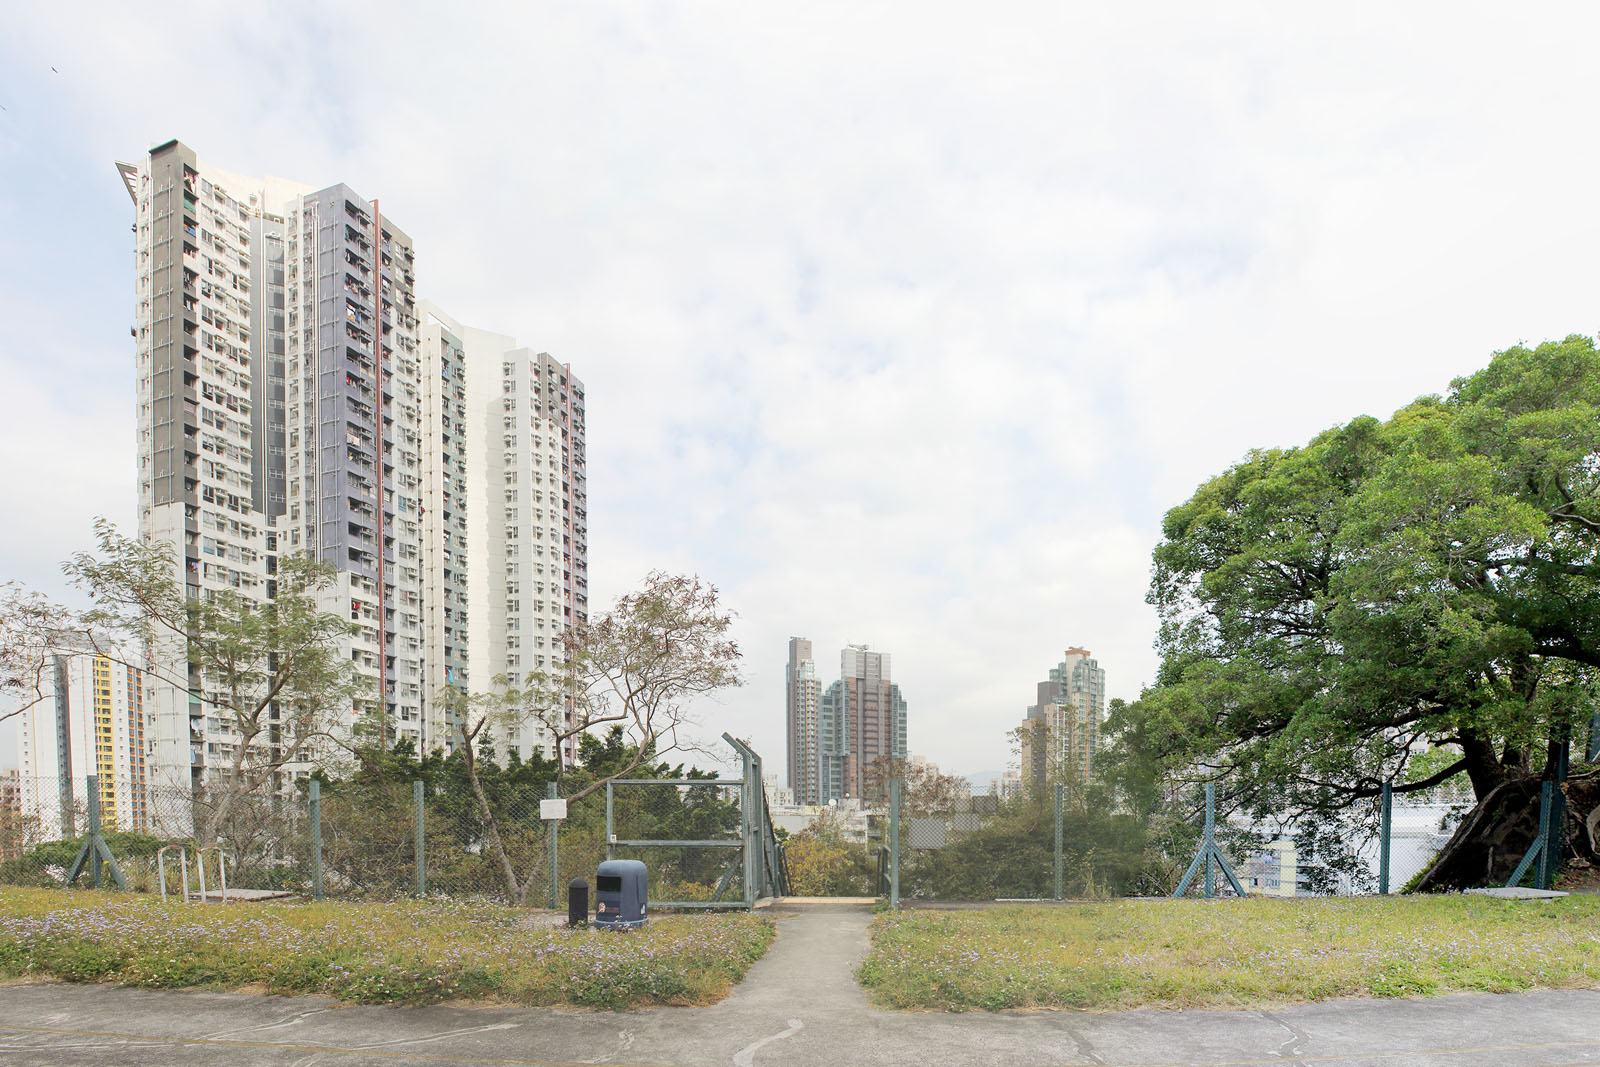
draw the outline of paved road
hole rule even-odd
[[[1269,1064],[1315,1067],[1521,1067],[1600,1063],[1600,993],[1586,991],[1512,996],[1461,996],[1419,1001],[1350,1001],[1269,1011],[1084,1013],[900,1014],[870,1009],[851,972],[866,950],[868,916],[858,912],[810,912],[781,918],[777,942],[730,999],[709,1009],[665,1009],[619,1014],[564,1010],[455,1007],[340,1008],[323,998],[143,991],[100,986],[25,985],[0,988],[0,1065],[293,1065],[303,1067],[432,1064],[561,1065],[593,1063],[658,1067],[850,1067],[1062,1067],[1081,1064],[1234,1067]]]

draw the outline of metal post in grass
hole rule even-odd
[[[1065,786],[1057,783],[1054,794],[1054,899],[1059,902],[1064,897],[1063,843]]]
[[[1543,888],[1549,889],[1559,871],[1562,855],[1566,814],[1565,784],[1569,776],[1570,766],[1571,732],[1570,727],[1562,727],[1554,745],[1554,756],[1555,772],[1553,782],[1551,811],[1546,842],[1547,862],[1547,877]]]
[[[101,831],[97,776],[86,776],[88,820],[88,831],[83,844],[67,873],[64,884],[70,887],[88,862],[93,887],[102,888],[103,870],[108,867],[119,888],[125,890],[129,889],[127,881],[104,839]]]
[[[1204,817],[1204,840],[1208,846],[1214,839],[1214,785],[1207,784],[1206,789]],[[1209,898],[1215,897],[1215,875],[1214,866],[1208,851],[1205,859],[1203,871],[1204,897]]]
[[[321,811],[320,781],[314,778],[309,781],[309,796],[308,800],[310,829],[311,870],[313,899],[320,902],[324,898]]]
[[[1390,872],[1392,829],[1392,785],[1386,781],[1382,787],[1381,799],[1380,838],[1379,893],[1386,896],[1390,890]]]
[[[550,883],[549,906],[553,911],[559,907],[559,874],[558,853],[559,819],[549,819],[548,824],[548,849],[550,864]],[[547,794],[549,799],[558,799],[558,783],[553,780],[548,783]]]
[[[1516,867],[1507,883],[1508,887],[1517,887],[1536,858],[1540,866],[1536,878],[1536,888],[1546,888],[1544,877],[1548,861],[1549,820],[1553,783],[1547,780],[1541,784],[1541,799],[1539,823],[1539,832],[1532,844]]]
[[[413,796],[415,827],[414,831],[416,878],[416,894],[419,898],[425,896],[426,886],[425,834],[424,819],[424,799],[425,791],[424,782],[417,778],[413,783]]]
[[[1172,895],[1176,899],[1184,894],[1203,864],[1205,868],[1204,884],[1206,897],[1213,897],[1215,893],[1215,874],[1213,868],[1213,862],[1228,881],[1236,894],[1242,898],[1245,894],[1242,885],[1215,841],[1214,808],[1214,784],[1207,784],[1203,840],[1197,854]]]
[[[753,803],[754,795],[751,785],[753,770],[751,755],[748,750],[741,751],[743,770],[741,793],[741,808],[743,823],[743,854],[744,902],[747,908],[752,909],[756,898],[755,885],[756,857],[755,823]]]
[[[606,785],[606,819],[605,823],[606,841],[606,859],[610,860],[615,858],[614,851],[615,832],[614,827],[613,783],[608,781]]]
[[[890,904],[891,910],[898,910],[900,891],[899,881],[900,867],[900,815],[902,782],[898,779],[892,779],[889,784],[890,818]]]
[[[1552,870],[1552,848],[1551,817],[1553,805],[1554,783],[1547,779],[1542,784],[1539,823],[1539,838],[1541,845],[1538,855],[1538,862],[1535,886],[1541,890],[1549,890]]]
[[[97,776],[87,776],[87,794],[89,829],[89,837],[86,845],[99,837],[101,832]],[[102,888],[103,868],[99,850],[89,847],[89,856],[91,884],[96,890]]]

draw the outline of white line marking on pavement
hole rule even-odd
[[[789,1019],[789,1029],[782,1032],[762,1039],[740,1050],[733,1058],[734,1067],[753,1067],[755,1053],[764,1046],[772,1042],[790,1037],[804,1027],[800,1019]]]
[[[353,1046],[356,1051],[376,1050],[387,1047],[411,1044],[417,1044],[477,1033],[519,1028],[522,1024],[506,1022],[441,1032],[425,1036],[410,1038],[404,1038]]]

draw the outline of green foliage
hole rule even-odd
[[[865,843],[851,840],[838,816],[830,809],[821,814],[806,828],[788,838],[784,845],[784,853],[790,881],[790,893],[799,896],[877,896],[877,863]]]
[[[107,830],[102,835],[113,855],[119,857],[152,857],[163,847],[172,842],[144,834]],[[74,861],[84,842],[84,838],[78,837],[39,844],[24,855],[22,862],[26,864],[67,867]]]
[[[1222,781],[1223,809],[1325,818],[1395,782],[1397,791],[1419,790],[1464,773],[1481,799],[1502,782],[1539,772],[1537,745],[1585,725],[1595,705],[1595,671],[1600,668],[1600,464],[1600,354],[1586,336],[1499,353],[1485,370],[1454,382],[1448,396],[1422,398],[1385,421],[1360,417],[1297,448],[1260,450],[1203,485],[1165,518],[1149,599],[1161,614],[1159,683],[1143,696],[1137,744],[1165,772]],[[1458,757],[1439,765],[1441,748]]]
[[[1003,898],[1051,898],[1054,893],[1055,817],[1053,791],[1047,795],[1030,794],[1004,802],[996,815],[986,818],[978,829],[951,833],[947,845],[936,849],[903,848],[900,884],[902,899],[982,901]],[[1145,847],[1150,824],[1136,814],[1115,809],[1107,789],[1094,785],[1068,790],[1063,805],[1063,892],[1066,897],[1083,898],[1147,891]]]

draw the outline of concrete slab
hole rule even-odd
[[[1568,892],[1518,887],[1490,887],[1464,890],[1464,893],[1504,899],[1520,899],[1549,900],[1567,896]]]
[[[229,888],[226,893],[226,902],[246,902],[294,898],[300,894],[292,892],[255,889],[243,889]],[[220,889],[208,889],[203,896],[195,894],[206,902],[224,902],[224,896]]]
[[[877,902],[877,898],[869,897],[822,897],[787,896],[776,898],[764,898],[756,904],[757,909],[770,909],[774,911],[834,911],[838,910],[855,911],[870,911]]]

